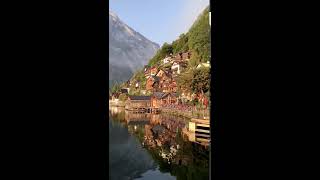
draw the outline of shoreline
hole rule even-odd
[[[201,111],[190,111],[192,112],[181,111],[176,109],[160,108],[160,113],[164,113],[177,116],[183,117],[191,119],[192,118],[208,118],[210,117],[210,113],[207,109],[205,112]],[[112,107],[125,107],[125,102],[121,101],[109,101],[109,106]]]

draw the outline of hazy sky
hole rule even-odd
[[[121,20],[137,31],[143,35],[147,38],[157,43],[161,46],[165,42],[171,43],[174,40],[182,33],[186,33],[200,13],[209,5],[209,0],[109,0],[110,9],[117,14]]]

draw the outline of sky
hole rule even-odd
[[[186,33],[198,16],[209,4],[209,0],[109,0],[109,4],[110,10],[117,14],[120,19],[125,23],[136,31],[140,33],[148,39],[159,44],[161,47],[165,41],[166,42],[171,43],[181,35],[179,34]]]

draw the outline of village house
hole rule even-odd
[[[151,91],[155,89],[159,84],[159,79],[160,81],[159,77],[155,76],[150,76],[147,80],[146,85],[146,89],[147,91]]]
[[[150,66],[146,65],[144,67],[144,74],[146,78],[149,78],[150,74]]]
[[[157,67],[151,67],[150,70],[150,74],[151,76],[155,76],[156,75],[158,71]]]
[[[124,94],[128,94],[129,92],[129,88],[122,88],[120,91],[120,93]]]
[[[163,64],[169,63],[170,61],[170,57],[167,57],[162,60],[163,62]]]
[[[151,97],[151,104],[153,108],[160,108],[162,104],[162,101],[161,101],[163,97],[166,93],[162,92],[154,92],[152,96]]]
[[[154,92],[152,96],[151,97],[151,106],[155,108],[158,108],[164,105],[175,104],[179,103],[178,102],[178,97],[177,93],[172,93],[174,92],[169,93],[161,92]]]
[[[165,76],[165,70],[164,72],[161,68],[156,75],[157,77],[162,78],[163,76],[164,74]]]
[[[172,75],[171,77],[171,72],[167,71],[159,70],[159,71],[156,76],[159,78],[160,84],[166,81],[171,81]]]
[[[148,108],[151,106],[151,96],[129,96],[126,102],[125,109],[130,110],[136,110]]]
[[[168,56],[166,56],[162,61],[163,64],[166,64],[172,62],[173,58],[172,59],[172,55]]]
[[[196,69],[205,68],[210,68],[211,66],[210,65],[210,61],[207,61],[207,63],[200,63],[196,68]]]
[[[172,70],[174,75],[179,74],[180,74],[183,69],[187,67],[187,63],[183,61],[174,61],[173,65],[171,67]]]
[[[178,97],[177,93],[171,92],[173,93],[166,93],[166,94],[163,98],[163,102],[166,104],[178,104]]]

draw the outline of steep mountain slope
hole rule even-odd
[[[116,80],[119,81],[127,80],[136,70],[143,67],[154,55],[159,48],[159,45],[149,40],[139,33],[135,31],[119,19],[119,18],[116,14],[109,10],[109,80],[114,81]]]

